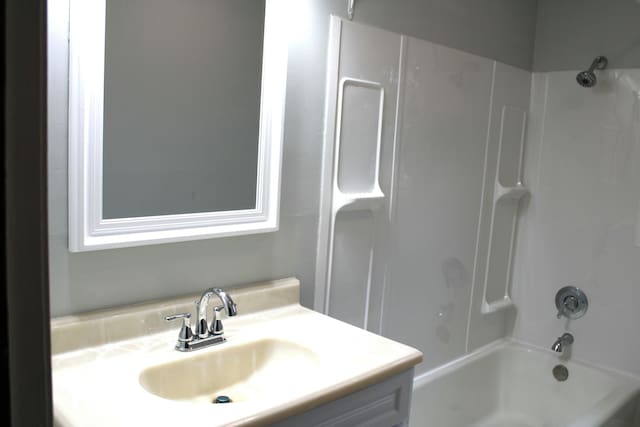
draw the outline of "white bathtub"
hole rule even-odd
[[[489,346],[444,366],[426,373],[415,380],[410,423],[410,427],[608,427],[640,427],[640,409],[639,400],[640,381],[632,377],[606,371],[574,361],[561,361],[553,352],[530,348],[513,342],[504,341]],[[561,362],[569,369],[569,378],[563,382],[557,381],[552,374],[552,368]]]

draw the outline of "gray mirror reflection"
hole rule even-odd
[[[106,21],[103,157],[103,218],[107,219],[252,209],[256,208],[256,193],[261,81],[265,1],[257,0],[106,0]]]

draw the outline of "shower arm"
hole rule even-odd
[[[587,71],[592,72],[596,69],[602,70],[606,67],[608,63],[607,59],[603,56],[597,56],[593,61],[591,65]]]

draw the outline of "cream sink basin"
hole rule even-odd
[[[139,379],[141,386],[150,393],[166,399],[211,404],[217,396],[226,395],[234,402],[250,401],[255,399],[266,400],[275,394],[281,397],[285,395],[297,395],[304,391],[304,387],[320,366],[320,359],[314,352],[306,347],[290,341],[275,339],[263,339],[234,346],[226,343],[205,351],[197,351],[185,354],[185,358],[167,363],[150,367],[141,372]],[[302,377],[306,378],[304,382],[298,381]]]

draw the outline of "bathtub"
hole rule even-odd
[[[640,426],[640,379],[608,371],[574,361],[563,361],[551,351],[536,349],[509,341],[500,341],[415,378],[410,421],[410,427],[634,427]],[[561,363],[568,368],[569,378],[561,383],[553,377],[552,368]]]

